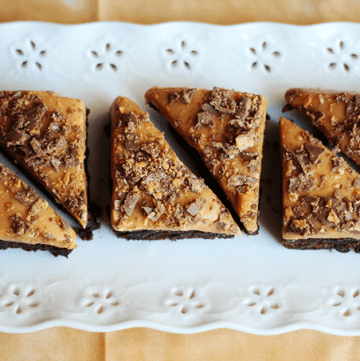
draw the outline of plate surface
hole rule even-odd
[[[0,24],[0,80],[2,90],[54,90],[63,96],[83,99],[91,111],[89,134],[91,187],[91,197],[103,210],[101,230],[96,231],[92,242],[78,241],[78,247],[68,258],[56,258],[45,252],[29,253],[19,250],[0,251],[0,332],[27,332],[53,326],[65,326],[94,331],[108,331],[141,326],[176,332],[189,333],[224,327],[260,334],[274,334],[302,328],[309,328],[341,335],[360,335],[360,255],[353,252],[342,254],[335,251],[301,251],[285,249],[278,241],[281,237],[280,194],[280,172],[277,123],[284,103],[284,92],[291,87],[314,87],[360,91],[360,24],[334,23],[303,27],[278,24],[257,23],[223,27],[196,23],[172,23],[148,26],[119,23],[100,23],[69,26],[28,22]],[[110,230],[106,210],[109,199],[108,179],[109,139],[104,129],[109,120],[109,107],[117,95],[127,96],[149,111],[156,126],[162,130],[180,158],[197,174],[196,166],[174,138],[165,120],[145,104],[144,92],[154,85],[211,88],[215,86],[262,94],[269,99],[268,113],[271,118],[267,125],[263,168],[260,224],[261,230],[258,236],[244,236],[230,240],[194,240],[141,242],[118,239]],[[284,114],[304,128],[315,131],[294,111]]]

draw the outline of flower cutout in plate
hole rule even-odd
[[[172,289],[171,296],[165,300],[165,304],[169,307],[174,308],[183,314],[204,308],[205,304],[202,299],[202,298],[198,296],[198,291],[196,291],[192,288],[179,288],[181,287]]]
[[[281,53],[277,50],[272,50],[268,44],[268,43],[264,41],[260,46],[255,47],[251,47],[249,48],[250,54],[253,59],[252,61],[251,68],[254,70],[259,69],[263,69],[267,72],[271,73],[271,67],[273,66],[274,62],[277,58],[281,57]]]
[[[188,44],[189,43],[184,40],[179,41],[181,42],[177,42],[172,46],[165,49],[165,55],[167,60],[171,66],[171,67],[176,68],[180,67],[191,71],[192,65],[199,53],[198,51]]]
[[[346,46],[344,41],[338,41],[333,46],[326,48],[330,61],[328,64],[328,68],[331,70],[334,70],[341,67],[344,71],[349,72],[352,68],[353,63],[358,60],[359,56],[351,50]]]
[[[329,305],[335,310],[340,313],[340,315],[344,317],[348,317],[356,313],[360,315],[359,311],[360,309],[360,287],[349,287],[343,286],[345,287],[336,287],[333,294],[328,301]]]
[[[86,289],[83,296],[80,300],[80,306],[84,308],[84,310],[88,309],[92,312],[99,314],[101,314],[114,309],[120,305],[120,301],[116,291],[111,290],[109,287],[91,287]]]
[[[24,41],[24,44],[18,47],[14,51],[14,55],[16,62],[20,64],[20,68],[31,68],[36,69],[41,71],[43,68],[43,61],[47,54],[46,50],[36,44],[34,40]]]
[[[248,307],[256,309],[257,312],[262,315],[271,311],[271,312],[280,308],[279,301],[276,296],[276,290],[272,287],[265,286],[261,287],[250,287],[249,291],[251,296],[244,298],[243,303]]]
[[[109,42],[106,43],[94,48],[90,52],[90,56],[92,60],[92,65],[94,70],[100,71],[106,69],[108,69],[115,72],[118,71],[119,61],[123,56],[125,52],[118,47],[113,45]]]
[[[28,284],[22,285],[12,284],[7,287],[5,292],[0,299],[0,312],[5,312],[19,315],[25,312],[29,312],[39,306],[40,303],[38,295],[35,288]]]

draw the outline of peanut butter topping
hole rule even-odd
[[[304,89],[294,88],[287,91],[285,97],[287,102],[310,120],[329,140],[332,145],[336,146],[345,154],[356,162],[360,167],[360,95],[353,92],[342,92],[314,89]]]
[[[25,243],[33,245],[38,244],[43,244],[63,248],[72,249],[76,247],[75,242],[76,234],[64,220],[48,206],[47,202],[38,195],[33,189],[28,186],[6,166],[0,163],[0,240],[4,241]]]
[[[321,142],[285,118],[280,118],[280,138],[282,154],[283,174],[283,238],[289,240],[320,238],[347,238],[360,239],[360,175],[356,172],[342,159],[323,146]]]
[[[12,156],[55,197],[56,201],[60,203],[85,227],[88,219],[87,192],[87,184],[84,166],[86,143],[86,109],[83,101],[67,98],[63,98],[52,92],[43,92],[19,91],[17,92],[0,92],[0,144]]]
[[[222,233],[232,235],[240,235],[241,231],[232,218],[229,212],[210,189],[205,185],[202,179],[198,178],[179,160],[166,141],[162,133],[158,131],[149,118],[148,114],[143,112],[137,105],[126,98],[118,97],[114,102],[111,108],[112,131],[111,140],[111,172],[114,185],[112,199],[111,222],[116,231],[149,230],[166,230],[179,231],[196,230],[205,232]],[[191,96],[187,91],[179,96],[179,101],[188,102]]]
[[[215,88],[211,91],[203,89],[173,88],[161,88],[153,87],[144,95],[148,103],[153,104],[187,142],[198,151],[209,170],[220,185],[249,233],[255,233],[258,229],[257,221],[258,217],[259,187],[262,155],[263,137],[265,126],[267,100],[260,95],[241,93],[230,90]],[[185,96],[187,101],[182,101]]]

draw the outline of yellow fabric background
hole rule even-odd
[[[105,333],[94,333],[58,327],[56,328],[25,334],[0,334],[0,360],[5,361],[140,361],[220,361],[315,361],[354,361],[360,359],[359,337],[344,337],[329,335],[314,331],[306,330],[301,330],[280,335],[268,336],[257,336],[231,330],[223,329],[188,335],[181,335],[141,328]]]
[[[302,330],[276,336],[260,336],[224,329],[189,335],[181,335],[140,328],[106,333],[94,333],[58,327],[42,331],[24,334],[12,334],[0,333],[0,361],[79,361],[148,360],[153,361],[213,360],[290,361],[307,360],[346,361],[360,360],[360,337],[341,337],[308,330]],[[38,20],[69,24],[110,20],[149,24],[170,21],[194,21],[218,24],[232,24],[256,21],[268,21],[288,23],[301,25],[333,21],[359,21],[360,1],[352,0],[176,0],[13,0],[0,0],[0,21]]]
[[[10,0],[0,0],[0,21],[36,20],[43,21],[48,21],[67,24],[112,20],[148,24],[170,21],[194,21],[218,24],[233,24],[257,21],[270,21],[303,25],[322,22],[337,21],[359,21],[360,2],[356,0],[226,0],[130,0]]]

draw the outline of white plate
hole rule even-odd
[[[277,122],[284,104],[284,92],[291,87],[317,87],[360,91],[360,24],[336,23],[304,27],[277,24],[259,23],[223,27],[196,23],[172,23],[148,26],[119,23],[99,23],[71,26],[28,22],[0,24],[0,80],[2,90],[53,90],[64,96],[83,99],[91,110],[89,144],[92,199],[103,207],[103,224],[91,242],[78,241],[78,247],[67,259],[53,256],[45,252],[29,253],[19,250],[0,251],[0,332],[27,332],[53,326],[65,326],[94,331],[108,331],[141,326],[176,332],[189,333],[224,327],[260,334],[273,334],[303,328],[309,328],[341,335],[360,335],[360,254],[319,251],[286,250],[280,243],[280,184],[279,155],[276,149],[277,135]],[[194,165],[174,140],[165,121],[146,105],[143,97],[146,89],[155,86],[223,87],[266,95],[269,101],[268,113],[275,122],[267,125],[261,203],[260,234],[227,240],[194,240],[141,242],[118,239],[109,229],[105,208],[109,202],[108,175],[109,139],[103,129],[108,120],[109,106],[117,95],[128,96],[149,112],[157,126],[163,130],[182,160],[196,173]],[[285,114],[304,127],[309,127],[294,111]]]

